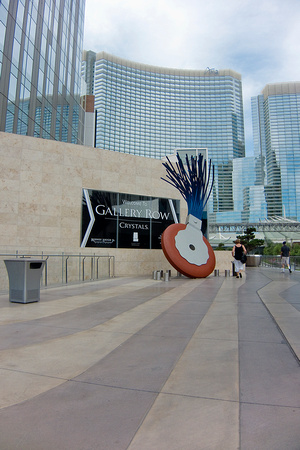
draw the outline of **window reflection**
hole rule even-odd
[[[25,17],[24,1],[16,0],[15,17],[7,14],[8,0],[1,0],[0,5],[0,78],[5,88],[4,104],[6,109],[2,114],[0,120],[0,130],[24,134],[32,134],[37,137],[41,137],[81,143],[82,129],[82,112],[79,105],[80,83],[80,75],[78,71],[81,61],[81,53],[83,33],[84,7],[84,0],[78,2],[65,0],[49,1],[43,2],[43,15],[39,15],[37,8],[39,4],[36,0],[27,0],[28,12]],[[1,79],[2,67],[2,53],[6,30],[14,30],[14,36],[8,36],[12,41],[12,51],[6,56],[9,66],[9,80]],[[64,95],[69,95],[72,112],[66,116],[64,127],[59,123],[56,126],[56,109],[65,102]],[[37,108],[29,118],[25,111],[28,107],[30,95],[38,96],[42,101],[37,102],[37,98],[32,98],[32,105],[37,104]],[[63,31],[62,41],[58,40],[58,31],[61,27]],[[53,72],[56,66],[60,66],[59,73]],[[47,99],[51,104],[51,108],[47,107]],[[22,41],[22,29],[25,37]],[[32,82],[36,83],[33,90]],[[59,96],[53,96],[57,91]],[[41,36],[36,35],[41,32]]]

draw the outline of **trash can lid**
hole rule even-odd
[[[33,262],[43,262],[47,260],[43,259],[39,259],[27,257],[21,257],[19,258],[15,258],[5,259],[4,262],[8,261],[21,262],[28,262],[26,261]]]

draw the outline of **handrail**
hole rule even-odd
[[[36,258],[43,259],[45,263],[41,281],[41,288],[45,287],[72,284],[95,281],[99,279],[115,277],[115,257],[108,255],[85,254],[53,253],[21,253],[17,251],[14,253],[0,253],[0,261],[5,259],[14,258]],[[4,263],[0,265],[0,282],[1,290],[8,290],[8,276]],[[87,264],[90,260],[90,265]]]
[[[281,256],[279,255],[262,255],[261,261],[261,265],[265,267],[277,268],[281,268]],[[296,271],[300,270],[300,256],[290,256],[290,264],[292,271]]]

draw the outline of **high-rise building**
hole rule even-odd
[[[264,187],[260,176],[261,174],[261,161],[260,157],[252,156],[254,157],[248,157],[236,159],[233,162],[233,191],[234,207],[236,215],[235,223],[254,223],[259,222],[267,217],[267,208]]]
[[[86,83],[86,93],[95,96],[96,123],[95,145],[99,148],[155,158],[160,158],[173,153],[175,149],[194,148],[205,148],[215,167],[215,183],[209,206],[210,220],[217,222],[232,221],[234,208],[232,182],[233,160],[245,156],[241,75],[231,70],[218,70],[214,69],[198,70],[189,70],[171,69],[132,62],[108,54],[104,52],[96,53],[87,51],[83,53],[82,74]]]
[[[252,115],[254,142],[254,154],[261,162],[256,173],[260,175],[264,189],[267,206],[267,217],[280,216],[293,220],[300,221],[300,82],[292,82],[288,83],[267,84],[260,95],[252,98]]]
[[[85,0],[1,0],[0,5],[0,131],[8,132],[74,143],[83,143],[83,112],[80,105],[81,83],[80,71],[84,21]]]

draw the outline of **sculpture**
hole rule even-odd
[[[162,179],[177,188],[187,203],[188,209],[186,224],[177,223],[173,224],[166,228],[162,235],[161,243],[164,254],[169,262],[177,271],[190,278],[203,278],[208,276],[214,270],[215,264],[215,257],[214,252],[208,241],[203,235],[201,228],[203,212],[212,190],[214,178],[214,167],[210,160],[207,171],[206,161],[201,154],[197,157],[191,156],[191,162],[186,154],[186,169],[178,153],[175,167],[171,162],[169,158],[163,164],[167,172],[166,179]],[[210,184],[211,175],[212,179]]]

